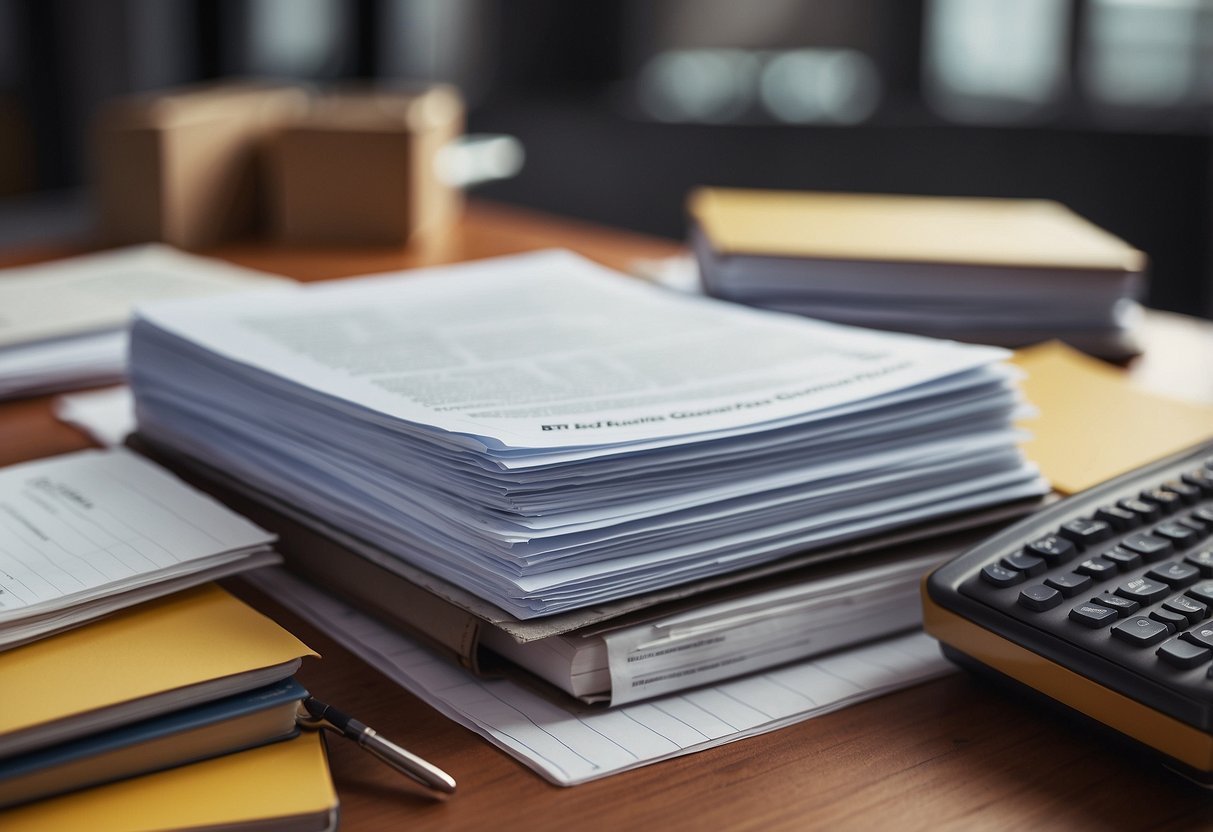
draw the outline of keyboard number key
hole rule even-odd
[[[1189,669],[1197,666],[1213,657],[1213,649],[1208,648],[1185,640],[1181,637],[1168,641],[1159,647],[1157,654],[1162,660],[1176,667],[1183,669]]]
[[[1210,648],[1213,648],[1213,629],[1206,627],[1191,630],[1181,634],[1179,638],[1194,644]]]
[[[1023,573],[995,564],[991,564],[984,567],[981,571],[982,579],[996,587],[1005,587],[1013,585],[1022,581],[1025,577]]]
[[[1058,590],[1066,597],[1071,597],[1091,587],[1094,579],[1087,575],[1071,572],[1072,573],[1054,575],[1045,580],[1045,584]]]
[[[1123,548],[1141,555],[1147,561],[1156,560],[1171,552],[1173,547],[1170,541],[1147,532],[1132,534],[1120,543]]]
[[[1111,527],[1106,521],[1082,518],[1076,518],[1062,524],[1060,534],[1074,543],[1084,548],[1112,537],[1113,531]]]
[[[1136,616],[1119,622],[1113,626],[1111,631],[1113,636],[1132,645],[1141,647],[1153,645],[1161,641],[1170,634],[1167,625],[1144,616]]]
[[[1098,579],[1103,579],[1111,576],[1117,574],[1117,566],[1115,562],[1103,557],[1095,557],[1087,560],[1081,563],[1075,570],[1080,573]]]
[[[1187,589],[1184,594],[1197,600],[1207,605],[1213,606],[1213,580],[1199,582]]]
[[[1173,587],[1183,587],[1195,583],[1200,576],[1198,568],[1192,564],[1176,561],[1157,565],[1146,573],[1147,577],[1163,582]]]
[[[1146,605],[1151,604],[1158,600],[1171,591],[1168,585],[1146,578],[1138,578],[1124,582],[1115,590],[1115,594]]]
[[[1118,613],[1113,609],[1093,603],[1087,603],[1075,607],[1070,611],[1068,616],[1070,620],[1089,628],[1094,629],[1105,626],[1118,619]]]
[[[1199,552],[1189,554],[1185,557],[1185,561],[1195,566],[1199,569],[1201,576],[1207,578],[1213,577],[1213,547]]]
[[[1140,603],[1120,596],[1107,593],[1101,595],[1091,599],[1094,604],[1112,609],[1122,618],[1132,614],[1140,608]]]
[[[1035,611],[1046,611],[1059,605],[1063,598],[1061,591],[1041,584],[1026,587],[1021,591],[1017,602],[1025,608]]]
[[[1008,569],[1020,572],[1027,576],[1034,576],[1040,574],[1046,570],[1046,563],[1042,558],[1023,552],[1018,552],[1002,558],[1001,565]]]
[[[1077,547],[1070,541],[1057,535],[1048,535],[1027,545],[1025,552],[1042,558],[1050,565],[1055,565],[1069,559],[1077,553]]]
[[[1208,616],[1208,606],[1194,599],[1184,595],[1179,595],[1168,600],[1162,605],[1163,609],[1185,616],[1190,624],[1197,624]]]

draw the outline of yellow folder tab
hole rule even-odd
[[[1055,202],[1040,200],[906,196],[710,188],[693,192],[687,206],[714,249],[720,253],[827,259],[892,261],[1097,270],[1117,272],[1138,272],[1145,266],[1145,254]]]
[[[93,832],[139,832],[170,829],[257,828],[320,830],[332,828],[337,802],[320,733],[306,732],[297,738],[194,764],[86,790],[0,812],[0,828],[8,832],[59,830],[89,830]]]
[[[1213,436],[1213,407],[1168,398],[1139,390],[1124,371],[1076,351],[1057,341],[1018,351],[1012,361],[1028,374],[1023,384],[1027,399],[1040,410],[1040,416],[1023,426],[1034,435],[1023,447],[1028,457],[1037,463],[1057,491],[1067,494],[1078,492],[1149,462],[1177,452]]]
[[[72,717],[186,687],[279,665],[315,653],[283,628],[218,587],[208,585],[127,609],[108,618],[0,653],[0,738]]]

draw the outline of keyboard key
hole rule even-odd
[[[1184,504],[1179,494],[1163,488],[1150,488],[1142,491],[1140,496],[1143,501],[1156,505],[1163,515],[1174,513]]]
[[[1207,605],[1213,606],[1213,581],[1202,581],[1187,589],[1185,594]]]
[[[1054,566],[1074,556],[1077,552],[1076,546],[1068,540],[1057,535],[1048,535],[1029,544],[1025,548],[1025,552],[1044,558],[1050,566]]]
[[[1070,611],[1068,616],[1070,620],[1092,629],[1100,628],[1109,624],[1118,618],[1117,612],[1113,609],[1093,603],[1087,603],[1075,607]]]
[[[1178,561],[1172,561],[1158,565],[1147,572],[1146,576],[1165,583],[1173,587],[1182,587],[1190,585],[1196,582],[1200,576],[1198,568],[1191,564]]]
[[[1096,519],[1106,522],[1114,529],[1118,531],[1125,531],[1141,525],[1141,518],[1135,513],[1117,506],[1105,506],[1096,511]]]
[[[1206,627],[1202,627],[1182,633],[1179,637],[1184,640],[1197,645],[1206,647],[1213,648],[1213,629]]]
[[[1073,572],[1051,576],[1044,581],[1046,585],[1058,590],[1066,597],[1071,597],[1087,589],[1093,585],[1093,580],[1090,576]]]
[[[1213,525],[1213,507],[1206,507],[1208,506],[1195,509],[1190,516],[1198,521],[1211,525]]]
[[[1046,562],[1041,558],[1024,552],[1020,552],[1003,557],[1000,564],[1008,569],[1024,573],[1027,576],[1034,576],[1040,574],[1046,570]]]
[[[1159,506],[1153,503],[1147,502],[1137,498],[1128,498],[1117,501],[1117,506],[1121,508],[1132,512],[1145,522],[1152,522],[1161,518],[1163,512]]]
[[[1202,491],[1200,487],[1181,480],[1171,480],[1163,483],[1163,488],[1178,495],[1183,502],[1188,505],[1192,505],[1199,501],[1202,495]]]
[[[1117,567],[1116,563],[1104,557],[1094,557],[1083,562],[1074,570],[1085,575],[1089,575],[1098,580],[1102,580],[1111,577],[1117,573]]]
[[[1190,516],[1178,518],[1176,522],[1192,530],[1195,534],[1195,541],[1202,540],[1207,537],[1213,532],[1213,528],[1198,520]]]
[[[1141,565],[1143,561],[1140,555],[1117,547],[1104,553],[1103,557],[1114,562],[1121,571],[1127,571],[1135,568]]]
[[[1162,623],[1143,616],[1136,616],[1116,623],[1111,630],[1113,636],[1130,644],[1141,647],[1153,645],[1161,641],[1169,635],[1168,627]]]
[[[1170,541],[1146,532],[1131,535],[1121,542],[1121,547],[1139,554],[1147,561],[1154,561],[1170,553],[1173,547]]]
[[[1166,625],[1171,633],[1177,632],[1189,625],[1187,617],[1181,614],[1161,609],[1150,611],[1149,617],[1154,620]]]
[[[982,578],[988,583],[1000,588],[1010,586],[1020,582],[1025,579],[1025,575],[1018,571],[995,564],[984,566],[981,572]]]
[[[1176,549],[1184,548],[1195,543],[1198,538],[1197,531],[1179,522],[1164,522],[1152,528],[1152,534],[1170,541]]]
[[[1115,594],[1145,605],[1152,604],[1170,592],[1170,586],[1145,578],[1138,578],[1127,581],[1115,589]]]
[[[1090,600],[1095,604],[1112,609],[1116,611],[1119,617],[1123,618],[1137,611],[1140,607],[1139,603],[1130,599],[1108,593],[1104,593]]]
[[[1063,598],[1062,593],[1056,589],[1040,584],[1028,587],[1021,591],[1018,601],[1020,605],[1034,611],[1046,611],[1059,605]]]
[[[1180,595],[1170,599],[1163,604],[1163,609],[1184,615],[1188,620],[1190,624],[1195,625],[1208,616],[1208,606],[1194,599],[1184,595]]]
[[[1113,534],[1112,528],[1106,521],[1082,518],[1076,518],[1062,524],[1059,534],[1082,548],[1086,548],[1094,544],[1110,538]]]
[[[1180,637],[1168,641],[1159,647],[1157,654],[1162,660],[1176,667],[1183,669],[1189,669],[1197,666],[1213,657],[1213,650],[1184,640]]]
[[[1198,568],[1202,577],[1208,578],[1213,577],[1213,548],[1208,548],[1195,553],[1191,553],[1184,557],[1185,562],[1192,564]]]
[[[1182,474],[1180,479],[1184,483],[1199,489],[1206,496],[1213,495],[1213,479],[1207,471],[1197,469],[1192,471]]]

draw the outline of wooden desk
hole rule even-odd
[[[346,742],[333,742],[331,761],[342,804],[342,830],[415,829],[565,830],[570,829],[962,829],[1188,829],[1213,825],[1213,797],[1066,722],[961,673],[756,738],[568,789],[553,787],[475,734],[451,723],[301,621],[251,590],[239,590],[325,656],[308,664],[299,676],[314,691],[454,774],[460,792],[448,802],[434,802]],[[565,246],[619,268],[636,258],[665,256],[681,250],[679,244],[480,204],[471,209],[463,226],[445,237],[410,250],[299,250],[260,245],[231,246],[212,252],[237,262],[309,280],[435,264],[551,246]],[[1213,325],[1171,315],[1151,314],[1149,322],[1150,354],[1132,372],[1149,386],[1213,402]],[[77,449],[90,444],[80,433],[53,421],[48,397],[0,405],[0,465]]]

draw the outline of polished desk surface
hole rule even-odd
[[[345,741],[331,742],[331,765],[342,802],[342,830],[408,829],[877,829],[1188,829],[1213,826],[1213,793],[1202,791],[1068,722],[959,673],[768,734],[571,788],[554,787],[473,733],[449,721],[276,604],[237,583],[232,587],[300,636],[325,658],[306,664],[299,677],[314,692],[453,774],[460,789],[450,800],[435,801]],[[461,226],[423,244],[404,249],[286,249],[267,244],[230,245],[209,253],[243,264],[310,280],[438,264],[552,246],[568,247],[620,269],[636,259],[679,253],[679,244],[500,207],[473,204]],[[1152,313],[1147,322],[1147,355],[1129,370],[1141,383],[1156,390],[1213,402],[1213,325],[1178,316]],[[87,438],[53,419],[49,396],[0,404],[0,465],[88,447]],[[65,253],[61,250],[20,252],[0,259],[3,266]]]

